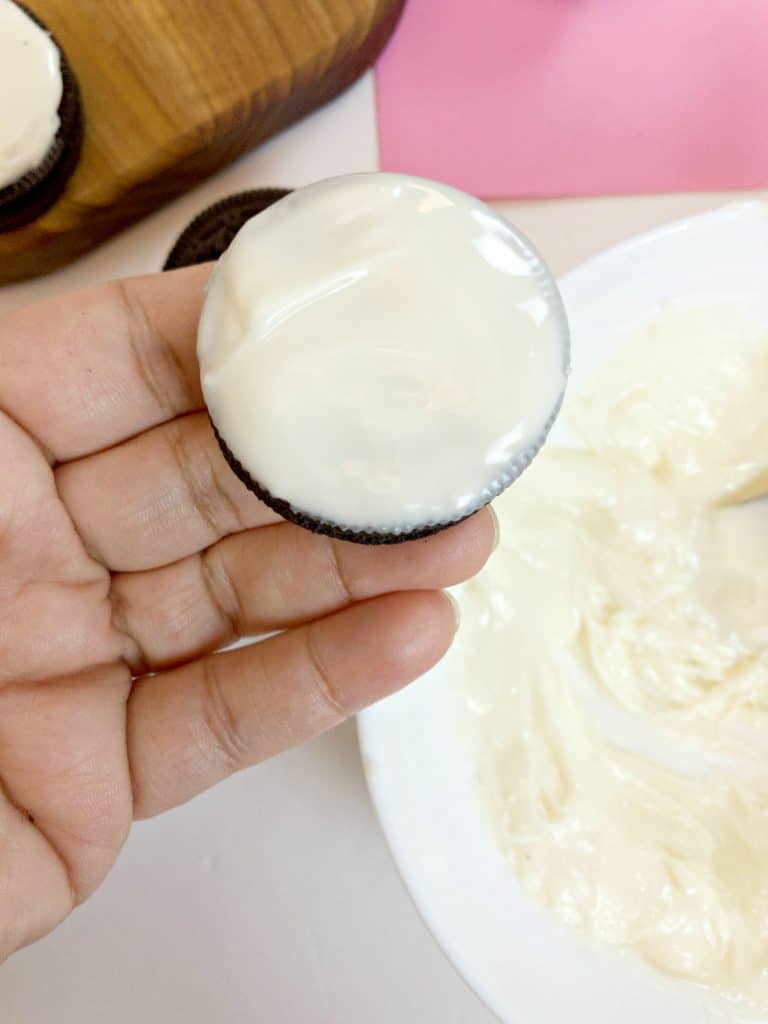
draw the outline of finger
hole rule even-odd
[[[210,656],[183,667],[138,681],[129,702],[128,741],[133,780],[136,817],[148,817],[187,800],[235,771],[271,756],[333,726],[352,713],[402,687],[434,665],[448,648],[455,630],[455,613],[449,598],[440,592],[424,591],[383,596],[251,646]]]
[[[433,536],[387,548],[354,544],[312,534],[288,523],[233,535],[200,554],[151,572],[115,575],[112,590],[113,622],[131,641],[128,657],[134,673],[153,671],[208,653],[240,637],[284,629],[335,612],[353,603],[393,591],[439,589],[458,583],[479,571],[493,548],[495,533],[494,516],[488,508],[458,525]]]
[[[181,413],[203,407],[195,352],[196,330],[209,266],[199,266],[179,271],[106,284],[12,312],[0,320],[0,405],[57,461],[72,459],[110,446]]]
[[[206,414],[198,413],[172,420],[111,449],[56,468],[56,480],[59,493],[89,551],[103,564],[117,571],[144,570],[171,563],[207,547],[228,534],[279,520],[279,516],[260,502],[231,471],[222,456]]]

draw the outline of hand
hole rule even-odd
[[[180,803],[229,775],[333,726],[350,714],[415,679],[443,655],[455,631],[453,608],[439,589],[476,573],[492,549],[495,523],[487,510],[432,538],[387,548],[365,547],[322,538],[283,522],[243,487],[221,458],[203,407],[194,352],[196,327],[207,267],[103,286],[12,313],[0,325],[0,959],[49,931],[96,888],[113,864],[134,818],[150,816]],[[214,653],[239,636],[284,631],[251,647]]]

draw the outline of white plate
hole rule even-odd
[[[359,737],[370,790],[391,849],[418,908],[451,960],[488,1006],[509,1024],[617,1024],[699,1024],[703,1022],[747,1020],[702,989],[671,980],[631,957],[593,944],[571,931],[522,893],[511,869],[497,850],[491,828],[472,784],[472,772],[459,731],[456,692],[446,684],[446,672],[439,667],[416,684],[359,716]],[[768,205],[745,201],[644,235],[594,258],[566,276],[560,283],[572,330],[573,372],[571,386],[581,386],[625,329],[669,297],[700,292],[737,294],[745,299],[768,325]]]

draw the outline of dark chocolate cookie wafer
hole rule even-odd
[[[290,193],[290,189],[265,188],[240,192],[228,196],[202,211],[183,231],[171,249],[162,270],[171,270],[215,260],[226,250],[244,223]]]
[[[51,36],[59,52],[62,81],[62,94],[58,109],[59,126],[49,149],[41,163],[14,182],[0,189],[0,232],[16,229],[42,215],[60,196],[79,159],[83,136],[83,116],[79,89],[75,75],[55,37],[38,17],[21,4],[17,4],[27,16]]]

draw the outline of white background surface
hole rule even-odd
[[[13,957],[0,971],[0,1021],[4,1024],[246,1024],[358,1024],[424,1024],[489,1024],[494,1020],[449,965],[416,913],[392,863],[366,793],[353,726],[348,726],[233,779],[186,806],[135,828],[113,874],[95,896],[50,937]],[[229,192],[258,185],[293,186],[333,174],[377,167],[372,83],[370,76],[341,98],[194,191],[61,272],[36,281],[0,289],[0,311],[60,291],[117,276],[157,270],[180,229],[204,206]],[[497,205],[532,239],[558,274],[615,241],[666,221],[717,205],[726,197],[692,196],[502,203]]]

